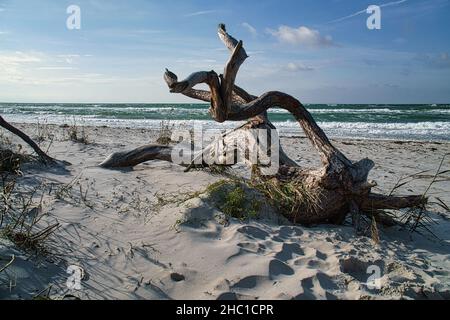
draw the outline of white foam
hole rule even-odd
[[[450,122],[430,122],[408,123],[379,123],[357,122],[318,122],[319,126],[331,137],[385,138],[415,140],[450,140]],[[160,128],[162,120],[148,119],[131,119],[99,118],[93,115],[79,116],[58,115],[30,114],[16,114],[12,115],[4,115],[5,119],[12,122],[25,123],[70,124],[76,121],[77,125],[94,126],[128,127],[135,128],[147,128],[151,129]],[[187,127],[191,128],[195,125],[200,125],[207,129],[212,128],[217,129],[231,129],[244,122],[227,122],[222,125],[211,120],[171,120],[170,123],[178,127]],[[282,135],[296,135],[303,134],[303,133],[297,122],[291,121],[273,122]]]

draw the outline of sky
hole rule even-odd
[[[217,36],[217,24],[224,22],[230,34],[243,41],[249,57],[238,74],[237,84],[253,94],[259,95],[267,91],[278,90],[292,94],[304,103],[450,103],[450,0],[223,0],[219,1],[187,0],[156,1],[150,0],[58,0],[0,0],[0,102],[34,102],[127,103],[174,103],[197,102],[181,95],[169,93],[162,76],[166,67],[183,79],[193,72],[214,70],[221,74],[229,55]],[[366,22],[370,15],[366,11],[369,5],[379,5],[381,10],[381,30],[369,30]],[[81,29],[68,29],[66,23],[68,17],[67,8],[72,5],[80,6]]]

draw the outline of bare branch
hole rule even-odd
[[[4,119],[4,118],[0,116],[0,126],[18,136],[30,146],[36,153],[44,164],[51,164],[56,163],[56,160],[51,157],[44,152],[29,136],[22,131],[12,125],[5,120]]]
[[[218,33],[219,37],[228,49],[231,52],[235,51],[235,49],[240,41],[237,40],[227,33],[225,24],[220,24],[218,28]],[[248,56],[244,48],[241,48],[238,52],[239,57],[237,59],[238,61],[242,61],[241,64],[243,63]]]
[[[376,209],[401,209],[405,208],[416,207],[426,204],[429,200],[425,197],[417,195],[411,196],[388,196],[377,194],[370,194],[362,203],[360,207],[364,211],[369,211]]]
[[[235,84],[234,86],[233,93],[237,95],[239,97],[245,102],[243,103],[248,103],[252,101],[257,99],[259,97],[250,94],[242,88],[238,86]]]
[[[299,123],[305,133],[321,156],[322,162],[327,165],[334,158],[338,158],[344,165],[351,165],[351,162],[338,150],[333,146],[323,131],[314,120],[311,115],[299,101],[290,95],[280,92],[273,91],[264,94],[256,100],[241,106],[234,106],[232,109],[233,112],[228,115],[228,120],[236,121],[240,121],[255,117],[265,112],[269,109],[275,107],[283,108],[291,113]]]
[[[187,90],[191,89],[198,84],[203,83],[207,83],[210,73],[205,71],[200,72],[196,72],[192,74],[184,80],[180,82],[176,81],[178,80],[176,75],[167,69],[165,73],[164,78],[170,89],[170,93],[182,93]]]
[[[188,97],[206,102],[208,102],[208,104],[211,100],[211,94],[209,91],[192,89],[188,89],[183,92],[183,96],[184,95]]]
[[[138,148],[131,151],[123,152],[119,152],[112,154],[100,164],[101,167],[106,168],[114,168],[133,167],[141,163],[152,160],[161,160],[171,162],[171,157],[172,147],[159,145],[147,145]]]

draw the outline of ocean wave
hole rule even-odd
[[[421,122],[413,123],[409,122],[387,123],[353,122],[343,122],[339,121],[323,122],[319,121],[318,124],[329,136],[334,137],[368,138],[418,140],[445,140],[450,141],[450,122]],[[4,116],[7,121],[22,123],[70,124],[76,121],[77,125],[141,128],[156,129],[160,128],[161,124],[161,120],[153,119],[132,119],[100,118],[93,116],[74,117],[60,114],[51,116],[45,115],[21,115],[17,114]],[[223,124],[219,124],[211,120],[187,120],[171,120],[170,123],[179,128],[191,128],[196,125],[201,126],[206,129],[231,129],[244,122],[227,122]],[[296,121],[283,121],[279,122],[275,121],[274,124],[284,136],[304,134]]]
[[[429,122],[407,123],[379,123],[357,122],[318,122],[319,126],[330,136],[334,137],[369,138],[387,138],[413,140],[450,140],[450,122]],[[274,124],[287,134],[302,133],[296,124],[291,122],[282,122]]]
[[[61,114],[74,115],[96,114],[101,115],[140,114],[150,114],[154,113],[169,114],[186,115],[199,114],[204,115],[208,113],[208,105],[145,105],[141,106],[129,105],[31,105],[7,105],[0,105],[0,112],[3,114],[52,114],[57,113]],[[335,108],[331,108],[315,106],[307,109],[313,114],[335,115],[338,116],[345,114],[352,114],[356,115],[361,114],[386,115],[392,114],[401,115],[450,115],[450,108],[446,105],[432,108],[428,107],[386,107],[382,108],[378,107],[369,107]],[[288,114],[288,111],[280,108],[269,109],[269,114]]]

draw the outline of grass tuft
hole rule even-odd
[[[74,119],[72,124],[67,128],[68,132],[68,137],[70,141],[87,145],[90,144],[89,138],[84,126],[78,126],[75,119]]]
[[[7,173],[20,174],[20,170],[21,164],[27,161],[28,161],[28,157],[25,156],[19,153],[14,152],[8,149],[0,149],[0,172],[3,173]]]
[[[240,182],[227,180],[221,180],[208,186],[206,192],[210,198],[220,211],[221,210],[225,215],[244,221],[251,219],[255,219],[259,217],[259,213],[261,209],[261,203],[257,200],[255,196],[251,196],[247,186]]]
[[[164,145],[168,145],[172,143],[173,142],[171,138],[174,126],[170,124],[170,121],[163,121],[160,123],[160,127],[157,140],[155,141],[159,144]]]
[[[17,175],[21,174],[21,168],[22,164],[29,162],[35,159],[33,156],[26,154],[22,152],[22,145],[18,144],[18,145],[13,144],[9,138],[0,133],[0,174],[7,174],[11,173]]]
[[[271,203],[281,214],[295,223],[298,221],[298,214],[306,212],[320,212],[321,208],[319,202],[320,195],[303,185],[301,181],[295,181],[281,182],[275,179],[271,179],[258,183],[254,184],[255,188],[261,191]]]
[[[4,238],[9,240],[25,251],[36,253],[45,253],[45,242],[52,233],[59,227],[58,223],[42,228],[40,222],[44,215],[43,209],[44,185],[40,185],[30,190],[25,190],[19,191],[16,184],[16,176],[1,175],[0,198],[0,237]]]

